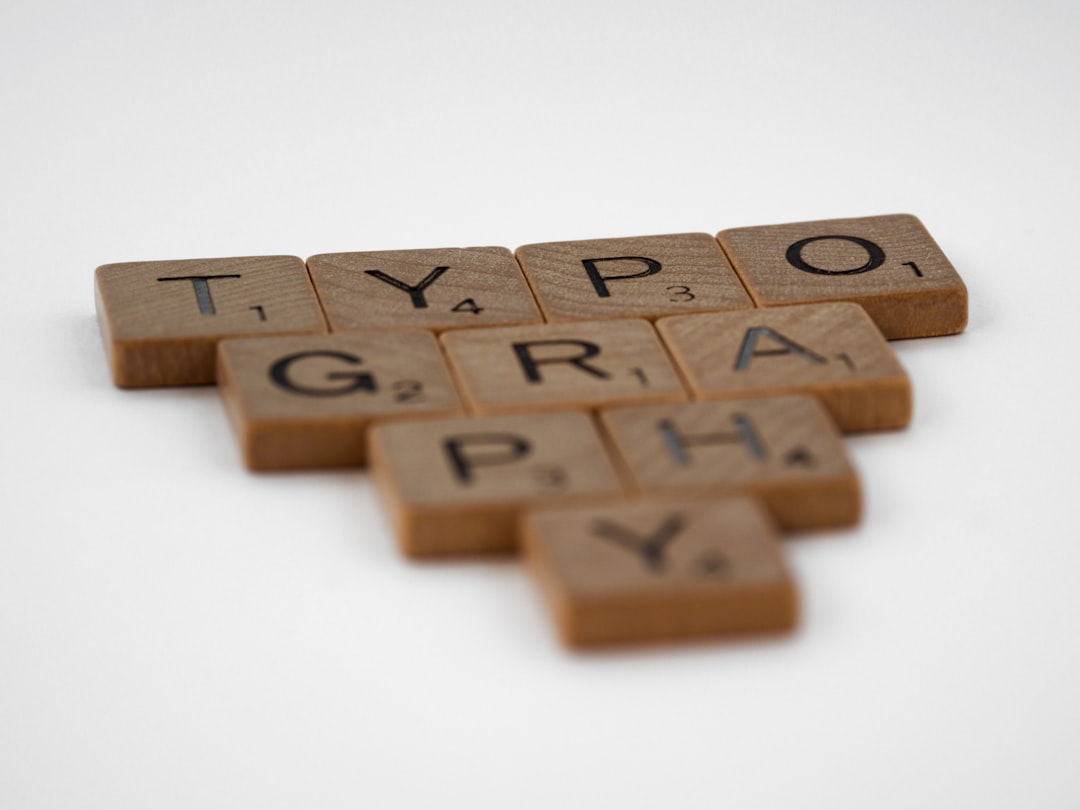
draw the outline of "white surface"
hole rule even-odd
[[[0,189],[4,391],[0,443],[0,808],[515,808],[1074,808],[1080,805],[1077,472],[1076,350],[1080,8],[1074,3],[495,3],[8,3],[0,11]],[[971,326],[963,336],[895,344],[916,385],[917,417],[908,431],[851,440],[868,499],[860,528],[790,541],[806,610],[794,637],[582,656],[561,650],[533,585],[515,561],[414,565],[400,558],[364,473],[255,476],[245,472],[213,389],[124,392],[111,387],[93,313],[92,268],[123,260],[492,244],[673,232],[894,212],[919,214],[965,278],[971,295]]]

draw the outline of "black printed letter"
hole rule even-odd
[[[440,266],[435,268],[415,286],[411,286],[379,270],[366,270],[365,273],[409,294],[413,308],[424,308],[428,307],[423,291],[430,286],[445,272],[451,268],[447,266]]]
[[[747,330],[735,366],[736,371],[742,370],[748,367],[754,357],[791,354],[797,354],[801,355],[811,362],[822,364],[827,363],[826,359],[794,342],[785,336],[768,327],[754,327]],[[758,339],[762,336],[767,336],[785,348],[757,350],[756,346]]]
[[[673,513],[666,518],[652,535],[640,536],[625,528],[605,519],[598,520],[593,526],[593,534],[597,536],[611,541],[639,555],[646,566],[654,572],[662,571],[666,564],[665,553],[667,545],[685,528],[686,520],[680,513]]]
[[[635,256],[587,259],[581,260],[598,296],[602,298],[610,297],[610,293],[606,281],[638,278],[653,275],[662,269],[661,263],[650,258]],[[595,265],[600,262],[616,262],[618,261],[635,261],[645,263],[646,269],[637,273],[625,275],[602,276]]]
[[[472,483],[474,467],[489,466],[511,463],[528,455],[531,451],[531,444],[525,439],[514,434],[492,433],[481,433],[450,437],[443,440],[443,447],[456,478],[464,484]],[[472,446],[489,446],[502,452],[469,453],[468,448]]]
[[[610,374],[599,368],[589,365],[585,361],[600,354],[601,347],[591,341],[568,340],[542,340],[512,343],[514,351],[527,379],[531,383],[540,383],[542,380],[538,366],[548,363],[568,363],[591,375],[601,379],[608,379]],[[545,345],[566,345],[580,347],[584,352],[573,357],[551,357],[536,359],[531,354],[531,348]]]
[[[375,394],[377,387],[374,377],[368,373],[352,371],[346,372],[331,372],[325,375],[327,380],[345,380],[349,382],[341,386],[328,388],[314,388],[298,385],[288,377],[288,372],[293,363],[306,358],[317,357],[325,357],[339,360],[350,365],[357,365],[362,362],[361,358],[341,352],[325,350],[301,352],[284,357],[274,363],[270,370],[270,378],[279,387],[300,394],[312,396],[333,396],[347,394],[362,389]]]
[[[873,270],[885,263],[885,254],[881,247],[871,241],[857,237],[840,235],[826,235],[804,239],[794,243],[787,249],[786,258],[791,265],[802,271],[814,274],[825,275],[846,275],[857,274]],[[830,239],[849,241],[862,247],[868,252],[868,261],[863,265],[856,268],[845,270],[828,270],[816,267],[806,262],[802,256],[803,249],[812,242]]]
[[[199,310],[201,315],[213,315],[217,313],[210,293],[209,281],[213,279],[240,278],[240,274],[229,274],[225,275],[195,276],[169,277],[158,278],[157,281],[189,280],[193,284]]]
[[[742,414],[736,414],[733,418],[736,429],[735,433],[716,433],[687,436],[680,433],[671,419],[663,419],[657,425],[664,438],[667,448],[680,466],[689,466],[690,459],[686,449],[691,446],[717,444],[744,443],[754,458],[762,461],[766,456],[765,447],[754,430],[750,420]]]

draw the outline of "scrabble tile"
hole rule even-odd
[[[577,646],[662,640],[745,632],[787,630],[795,624],[797,609],[796,589],[782,557],[777,528],[758,501],[743,496],[703,500],[680,499],[670,501],[534,510],[525,517],[522,534],[525,555],[550,604],[565,642]]]
[[[967,321],[967,291],[957,272],[919,220],[911,215],[890,215],[732,229],[721,232],[717,237],[758,307],[821,301],[852,301],[863,305],[888,340],[953,334],[963,330]]]
[[[206,384],[215,382],[215,352],[218,341],[227,337],[322,333],[327,329],[303,262],[292,255],[251,257],[110,264],[96,268],[95,285],[98,318],[116,385],[126,387]]]
[[[761,497],[783,529],[803,529],[854,524],[860,513],[860,486],[833,421],[815,398],[803,395],[751,399],[696,402],[672,405],[622,407],[601,410],[601,421],[638,490],[649,493],[679,492],[739,493]]]
[[[424,331],[388,330],[376,333],[316,335],[227,340],[219,343],[219,387],[241,445],[246,466],[254,470],[289,469],[361,465],[365,464],[365,429],[373,420],[461,414],[460,401],[435,337]]]
[[[663,315],[752,308],[753,304],[723,253],[710,235],[701,233],[682,234],[531,244],[518,248],[516,254],[548,322],[630,317],[656,318]]]
[[[897,428],[909,424],[912,407],[911,383],[891,347],[859,304],[843,302],[778,307],[737,312],[680,316],[662,319],[656,326],[687,378],[696,397],[717,399],[801,393],[817,395],[843,432]]]
[[[501,247],[473,247],[322,254],[308,258],[308,267],[332,331],[351,331],[390,328],[420,328],[438,331],[457,328],[542,322],[542,317],[517,263],[510,251]]]
[[[386,423],[377,425],[369,432],[372,472],[386,504],[403,550],[412,557],[511,550],[517,548],[517,523],[521,510],[530,505],[579,502],[589,498],[618,497],[625,488],[591,418],[580,411]]]
[[[458,331],[440,337],[470,408],[479,414],[552,408],[584,407],[621,402],[666,402],[686,400],[688,394],[651,324],[643,320],[614,320]]]

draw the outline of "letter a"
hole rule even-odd
[[[746,369],[755,357],[795,354],[800,355],[810,362],[821,364],[828,362],[825,358],[804,347],[769,327],[751,327],[746,332],[733,370],[740,371]],[[776,343],[780,344],[781,348],[765,349],[757,349],[757,341],[763,337],[767,337]]]

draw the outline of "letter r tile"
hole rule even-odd
[[[652,325],[645,320],[613,320],[455,331],[440,336],[469,407],[478,414],[557,408],[584,408],[616,403],[681,401],[687,398],[686,390]]]
[[[714,238],[704,233],[681,234],[530,244],[518,248],[516,254],[548,322],[634,317],[653,319],[665,315],[752,308],[753,303]]]
[[[372,471],[404,552],[416,557],[514,550],[517,546],[517,521],[523,509],[534,504],[576,503],[586,499],[619,497],[625,487],[590,415],[579,412],[542,413],[385,423],[374,426],[369,435]]]
[[[219,387],[241,445],[246,466],[254,470],[293,469],[363,465],[366,461],[365,432],[369,424],[380,420],[461,414],[460,400],[433,334],[418,330],[386,330],[376,333],[338,334],[226,340],[219,345]]]
[[[98,316],[115,383],[122,387],[164,386],[213,383],[215,379],[215,355],[217,343],[223,338],[267,335],[326,333],[323,316],[303,262],[294,256],[261,256],[255,257],[121,263],[100,266],[94,274]]]
[[[741,497],[698,499],[680,497],[664,500],[530,510],[522,525],[524,553],[553,611],[561,634],[568,645],[581,646],[654,641],[731,633],[785,630],[793,626],[797,611],[796,589],[781,555],[779,534],[775,524],[757,500]]]
[[[472,247],[468,248],[424,249],[324,254],[309,257],[308,267],[332,331],[355,331],[389,328],[418,328],[440,331],[459,328],[514,324],[540,323],[543,319],[513,254],[504,247]]]
[[[953,334],[963,330],[967,321],[967,291],[963,281],[921,222],[912,215],[890,215],[729,229],[721,232],[717,238],[758,307],[826,301],[851,301],[862,305],[888,340]]]

